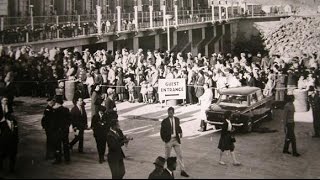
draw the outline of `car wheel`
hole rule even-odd
[[[249,133],[252,132],[253,124],[252,120],[250,117],[247,122],[245,124],[243,128],[243,132],[245,133]]]

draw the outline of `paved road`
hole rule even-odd
[[[218,165],[219,151],[217,147],[220,135],[219,131],[212,130],[204,133],[197,132],[199,124],[197,120],[199,110],[199,106],[176,107],[176,115],[181,118],[185,138],[182,141],[183,154],[187,171],[193,178],[320,178],[320,161],[317,157],[320,147],[320,139],[312,139],[312,123],[311,112],[296,114],[296,131],[298,150],[302,155],[298,158],[288,155],[282,154],[283,141],[284,137],[281,121],[281,112],[275,111],[274,115],[274,120],[268,122],[262,123],[262,127],[278,130],[278,132],[272,133],[265,133],[237,134],[236,151],[238,159],[243,165],[239,167],[233,167],[230,154],[225,157],[226,166],[222,166]],[[15,175],[1,173],[0,175],[9,178],[98,178],[111,178],[110,170],[107,163],[99,164],[95,141],[91,131],[86,131],[85,136],[85,154],[80,154],[76,151],[72,153],[72,163],[69,165],[53,166],[50,161],[44,161],[45,136],[40,124],[40,120],[42,116],[42,112],[46,104],[44,99],[32,98],[17,98],[16,114],[19,118],[21,140],[19,148],[17,171]],[[134,137],[134,141],[130,142],[128,147],[124,148],[127,159],[125,160],[126,172],[125,178],[129,179],[138,178],[147,178],[149,174],[154,168],[153,162],[156,157],[160,155],[164,156],[164,145],[159,136],[160,124],[160,119],[166,117],[166,108],[163,108],[159,105],[132,104],[126,102],[117,104],[120,116],[120,124],[125,133]],[[182,178],[178,167],[176,173],[176,178]],[[89,108],[87,105],[88,115],[91,116]],[[70,139],[74,135],[70,132]],[[70,108],[70,103],[66,103]]]

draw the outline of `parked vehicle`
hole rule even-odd
[[[253,125],[262,120],[267,119],[272,120],[272,109],[273,97],[264,97],[260,88],[254,87],[237,87],[235,88],[227,88],[220,91],[220,95],[219,99],[216,103],[211,105],[210,110],[206,111],[207,120],[206,121],[208,124],[215,125],[216,128],[220,128],[223,123],[224,115],[225,111],[232,111],[233,115],[231,121],[232,125],[237,129],[241,128],[245,132],[251,132]]]

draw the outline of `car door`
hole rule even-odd
[[[268,114],[270,110],[270,109],[267,105],[266,100],[263,96],[261,90],[259,90],[252,94],[251,97],[253,100],[250,102],[254,101],[254,104],[252,104],[253,120],[254,123],[256,123],[261,120],[265,118]]]

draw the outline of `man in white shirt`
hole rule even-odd
[[[170,156],[173,147],[175,151],[178,158],[178,161],[180,165],[181,171],[181,176],[188,177],[190,176],[185,172],[185,168],[184,163],[182,157],[181,145],[181,141],[180,138],[182,138],[182,130],[180,126],[180,119],[176,117],[174,117],[174,109],[175,108],[172,107],[168,108],[168,117],[162,121],[161,125],[161,129],[160,132],[161,138],[165,143],[165,158],[168,160]]]

